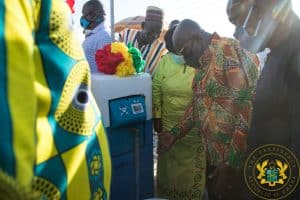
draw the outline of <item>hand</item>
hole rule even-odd
[[[236,151],[242,152],[246,152],[247,148],[247,136],[244,132],[237,130],[235,130],[233,134],[232,141],[232,145]]]
[[[223,200],[242,199],[240,198],[241,192],[241,188],[242,176],[240,172],[236,169],[232,167],[227,163],[220,163],[219,165],[214,168],[208,166],[207,171],[207,187],[209,194],[217,200]]]
[[[158,133],[162,132],[162,122],[161,118],[156,118],[158,119],[154,119],[154,130]]]
[[[168,132],[162,132],[158,134],[158,154],[160,154],[165,152],[169,150],[174,143],[176,142],[177,138],[175,136]]]

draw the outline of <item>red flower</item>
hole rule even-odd
[[[74,10],[74,8],[75,0],[66,0],[66,1],[70,8],[72,13],[76,12]]]
[[[97,65],[98,70],[103,73],[108,74],[115,74],[116,72],[117,67],[120,63],[124,61],[124,58],[121,53],[111,53],[111,44],[104,46],[104,48],[96,51],[95,58]]]

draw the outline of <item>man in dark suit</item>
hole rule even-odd
[[[266,144],[278,144],[290,148],[299,160],[300,156],[300,61],[300,21],[298,17],[292,9],[291,0],[258,0],[252,1],[248,0],[229,0],[227,12],[232,23],[236,25],[236,30],[235,35],[243,44],[254,52],[258,52],[266,48],[270,48],[271,52],[268,57],[257,84],[256,95],[254,103],[252,119],[248,141],[249,151]],[[300,199],[299,185],[294,195],[289,199]],[[236,12],[239,6],[244,8],[241,13]]]

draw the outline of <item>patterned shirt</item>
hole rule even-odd
[[[86,58],[88,62],[92,73],[98,72],[97,65],[95,59],[95,54],[98,49],[102,49],[105,45],[109,44],[113,41],[112,40],[108,32],[105,28],[104,26],[104,22],[103,22],[100,24],[92,30],[91,31],[91,32],[87,34],[86,38],[82,44]]]
[[[233,39],[223,38],[214,33],[209,47],[201,57],[199,62],[201,66],[196,70],[193,85],[193,100],[192,104],[187,110],[184,118],[181,123],[173,128],[171,132],[179,137],[183,137],[192,127],[196,125],[200,133],[203,134],[207,151],[208,163],[212,165],[216,165],[221,162],[227,161],[234,166],[241,164],[242,156],[240,153],[246,149],[246,134],[247,136],[252,110],[252,101],[259,73],[258,66],[258,60],[256,55],[240,48],[239,43]]]
[[[140,48],[138,47],[137,34],[140,31],[133,29],[126,29],[119,33],[120,39],[120,41],[123,42],[128,45],[130,43],[141,51],[143,58],[144,59],[146,63],[145,65],[144,72],[151,73],[149,74],[153,75],[155,71],[159,61],[162,56],[167,53],[167,50],[165,46],[165,43],[159,40],[160,39],[155,40],[152,44],[148,44],[143,46]]]

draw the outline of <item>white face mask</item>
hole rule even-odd
[[[253,11],[254,7],[255,6],[251,6],[249,11],[244,21],[243,25],[236,27],[234,34],[234,37],[238,39],[240,42],[242,47],[251,51],[255,52],[257,48],[257,47],[254,46],[257,44],[256,38],[261,25],[261,20],[259,20],[258,25],[257,23],[256,29],[253,35],[249,34],[248,30],[247,32],[247,27],[248,23]]]
[[[278,22],[273,18],[271,13],[267,13],[259,20],[258,20],[255,31],[253,35],[250,35],[247,30],[247,26],[250,18],[252,14],[254,7],[252,5],[245,20],[242,26],[237,26],[234,35],[240,42],[242,47],[250,51],[255,53],[261,51],[264,47],[265,49],[265,44],[268,42],[274,31],[277,28]]]

